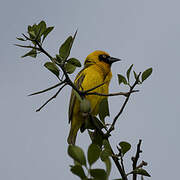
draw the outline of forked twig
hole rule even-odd
[[[57,97],[57,96],[60,92],[67,84],[66,83],[61,87],[60,87],[58,91],[57,91],[55,95],[54,95],[44,103],[41,107],[36,110],[36,112],[40,111],[42,108],[52,100]]]
[[[27,96],[31,96],[43,93],[55,88],[63,84],[64,83],[66,82],[64,81],[63,81],[59,83],[44,90],[30,94]]]
[[[113,132],[115,125],[115,124],[117,120],[122,113],[128,101],[130,96],[133,91],[134,87],[138,84],[140,75],[141,75],[141,72],[140,72],[137,77],[135,82],[130,88],[129,94],[127,96],[121,108],[120,109],[119,113],[116,115],[113,121],[113,122],[110,127],[107,133],[108,134],[110,134],[112,130]]]

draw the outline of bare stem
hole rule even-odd
[[[13,44],[16,46],[26,48],[34,49],[40,51],[40,49],[36,47],[32,46],[26,46],[17,44]]]
[[[83,92],[85,95],[88,95],[88,91],[89,92],[98,88],[99,87],[100,87],[106,83],[107,82],[104,82],[94,87]]]
[[[139,77],[141,73],[139,73],[136,79],[136,80],[132,86],[130,86],[130,88],[129,93],[128,93],[124,102],[121,108],[120,109],[119,113],[116,115],[113,121],[113,122],[110,127],[107,133],[110,134],[112,130],[113,132],[115,125],[115,124],[117,120],[122,113],[128,101],[130,96],[133,91],[134,87],[138,84],[139,80]]]
[[[112,93],[106,94],[94,92],[85,93],[85,95],[92,95],[105,96],[117,96],[122,95],[126,97],[129,96],[130,93],[139,92],[139,90],[134,90],[130,92],[124,92]]]
[[[118,157],[117,157],[113,151],[112,147],[111,146],[110,144],[112,154],[112,158],[115,164],[118,169],[121,176],[122,176],[122,180],[128,180],[128,179],[123,167],[120,165]],[[108,139],[109,145],[110,143]]]
[[[42,108],[52,100],[57,97],[57,96],[60,92],[67,84],[66,83],[61,87],[60,87],[58,91],[57,91],[55,95],[54,95],[44,103],[41,107],[36,110],[36,112],[40,111]]]
[[[137,163],[140,156],[141,151],[142,152],[140,148],[142,141],[140,138],[138,145],[137,143],[137,149],[135,157],[132,157],[133,164],[132,167],[133,165],[133,170],[137,169]],[[133,174],[133,180],[136,180],[137,178],[137,174]]]
[[[44,90],[37,92],[33,93],[27,96],[31,96],[43,93],[55,88],[65,83],[65,81],[63,81],[59,83]]]

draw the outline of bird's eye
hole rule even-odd
[[[107,55],[103,54],[99,56],[100,61],[104,61],[109,57]]]

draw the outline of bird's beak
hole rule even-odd
[[[115,62],[121,61],[122,60],[117,58],[111,57],[108,58],[109,64],[111,64]]]

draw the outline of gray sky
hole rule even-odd
[[[180,105],[179,98],[180,87],[179,82],[180,53],[179,49],[180,45],[180,13],[179,9],[180,5],[179,0],[138,0],[134,1],[130,0],[90,0],[59,0],[51,1],[35,0],[27,1],[23,0],[9,1],[1,1],[0,12],[1,24],[0,33],[1,37],[0,46],[1,51],[0,58],[0,80],[1,84],[0,97],[0,113],[1,117],[0,124],[0,179],[7,180],[27,180],[76,179],[70,172],[69,166],[73,162],[67,155],[67,145],[66,140],[69,129],[67,117],[67,112],[70,93],[70,88],[66,88],[58,98],[47,106],[39,113],[34,112],[45,100],[51,96],[54,92],[34,97],[27,97],[27,94],[43,89],[56,83],[57,79],[42,66],[48,60],[46,56],[41,56],[36,60],[29,58],[23,59],[19,57],[27,52],[12,45],[17,42],[15,38],[26,31],[27,26],[45,19],[49,26],[55,26],[54,30],[46,40],[45,46],[52,55],[56,54],[61,43],[78,28],[78,34],[71,55],[80,59],[82,63],[87,55],[97,49],[105,50],[115,57],[123,58],[123,61],[111,67],[114,74],[109,92],[117,92],[124,89],[118,86],[116,73],[123,73],[133,63],[137,72],[153,66],[153,75],[139,88],[141,92],[132,96],[123,114],[117,123],[111,141],[114,147],[119,141],[124,140],[130,142],[133,146],[132,150],[127,154],[127,167],[131,166],[130,158],[135,151],[135,146],[140,138],[142,139],[143,159],[149,163],[147,169],[153,180],[160,179],[179,179],[179,154],[180,150],[179,135],[179,109]],[[115,116],[124,98],[118,97],[110,99],[111,111],[111,117]],[[76,143],[85,149],[90,142],[86,133],[79,135]],[[118,173],[114,166],[110,178],[118,178]]]

